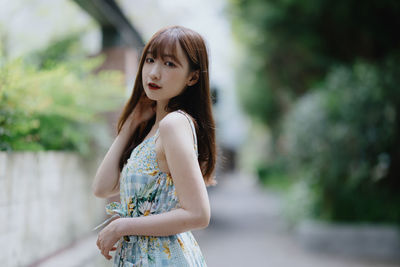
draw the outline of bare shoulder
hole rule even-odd
[[[172,143],[176,145],[181,144],[188,145],[192,144],[193,140],[193,136],[191,127],[188,118],[183,114],[179,112],[175,111],[168,114],[160,121],[159,126],[160,136],[163,141],[163,146],[165,145],[164,141]]]
[[[168,114],[161,120],[159,125],[160,131],[160,132],[164,129],[168,129],[169,131],[174,129],[177,130],[183,130],[187,128],[190,129],[190,125],[187,117],[183,114],[179,112],[175,111]],[[189,117],[191,118],[190,114]]]

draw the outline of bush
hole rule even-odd
[[[308,184],[313,190],[314,199],[312,214],[317,218],[336,221],[400,222],[400,213],[398,208],[400,204],[399,188],[395,186],[398,182],[392,179],[398,174],[390,173],[391,164],[396,164],[393,159],[396,152],[396,136],[399,132],[396,116],[399,116],[397,99],[389,96],[396,95],[397,86],[389,84],[387,77],[393,77],[382,72],[386,71],[370,65],[359,63],[352,68],[337,67],[328,75],[322,89],[307,94],[299,100],[288,114],[284,123],[284,152],[290,165],[291,173],[298,178],[306,180]]]
[[[292,181],[288,175],[285,159],[276,159],[268,164],[264,163],[259,164],[256,169],[258,178],[261,183],[265,186],[271,189],[282,192],[289,189]]]
[[[3,63],[0,73],[0,150],[74,150],[83,154],[88,153],[90,146],[90,141],[93,134],[92,127],[101,121],[100,113],[113,110],[122,103],[125,89],[123,85],[122,74],[115,72],[103,72],[97,75],[92,74],[93,69],[101,63],[101,57],[93,59],[78,59],[71,61],[41,61],[42,66],[33,64],[26,60],[19,59]]]
[[[244,110],[252,116],[261,120],[272,127],[279,123],[281,118],[295,100],[324,79],[331,67],[336,64],[351,64],[362,58],[371,62],[378,62],[399,50],[400,36],[396,31],[399,25],[400,2],[391,0],[366,0],[361,3],[356,0],[309,0],[305,1],[293,0],[229,0],[229,9],[232,20],[233,31],[239,43],[244,45],[244,50],[237,76],[237,83]]]

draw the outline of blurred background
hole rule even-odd
[[[90,190],[98,166],[115,137],[118,117],[132,90],[139,56],[144,45],[158,29],[171,25],[182,25],[198,31],[207,41],[210,59],[210,73],[218,147],[217,186],[208,188],[213,216],[207,229],[193,231],[209,266],[338,266],[400,266],[400,34],[400,2],[392,0],[373,1],[339,0],[205,0],[201,1],[123,0],[20,0],[12,1],[0,0],[0,266],[12,267],[17,266],[112,266],[96,248],[97,233],[90,230],[106,218],[104,205],[111,200],[96,199]]]

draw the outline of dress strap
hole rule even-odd
[[[194,137],[194,145],[197,157],[198,157],[199,153],[198,155],[198,150],[197,141],[196,132],[194,124],[192,120],[187,113],[181,110],[178,110],[176,111],[184,115],[185,115],[185,116],[188,120],[192,129],[193,139]]]
[[[159,135],[159,128],[157,128],[155,135],[154,133],[154,137],[156,140]]]

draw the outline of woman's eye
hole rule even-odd
[[[145,61],[146,63],[150,63],[154,62],[154,59],[152,58],[146,58]]]
[[[166,65],[169,67],[175,67],[175,64],[169,61],[165,62],[165,66]]]

